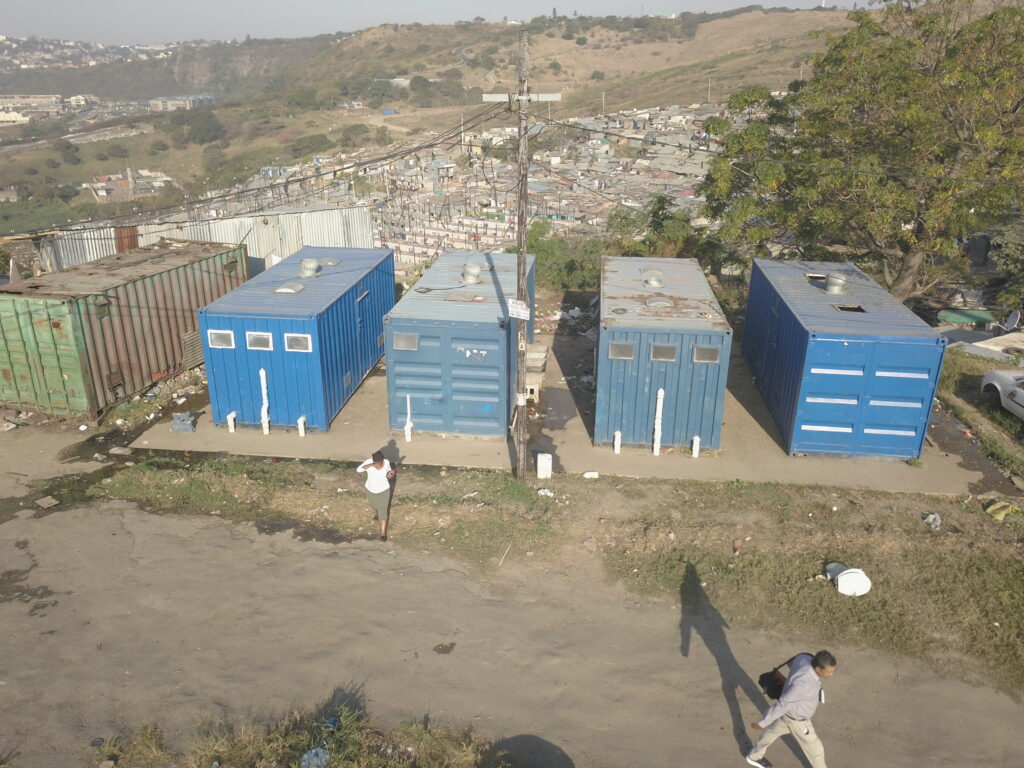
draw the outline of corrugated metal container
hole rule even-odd
[[[373,224],[371,210],[363,205],[348,208],[320,207],[284,211],[278,210],[258,215],[245,215],[197,221],[179,218],[121,227],[106,226],[66,230],[57,235],[41,239],[39,247],[42,260],[48,270],[57,271],[120,252],[133,243],[150,245],[165,237],[198,241],[238,243],[246,245],[250,261],[250,274],[255,274],[285,258],[304,245],[364,248],[373,248]]]
[[[306,428],[328,430],[330,422],[383,355],[383,316],[393,307],[395,294],[393,253],[388,249],[304,248],[198,312],[214,423],[223,424],[233,412],[239,424],[260,425],[265,403],[270,424],[296,426],[302,417]]]
[[[45,414],[96,416],[111,406],[184,367],[201,364],[195,311],[248,279],[244,246],[166,240],[151,246],[0,287],[0,402],[8,406],[37,410]]]
[[[516,255],[501,253],[449,252],[439,257],[385,318],[389,423],[392,430],[403,430],[408,419],[416,431],[495,436],[506,434],[515,402],[514,391],[517,366],[516,343],[519,321],[509,317],[508,300],[516,298]],[[532,340],[535,290],[534,256],[528,255],[527,289],[530,314],[526,335]]]
[[[790,453],[818,453],[916,458],[921,452],[947,341],[852,263],[754,260],[742,352],[783,435],[784,445]]]
[[[596,368],[595,444],[611,444],[618,430],[623,444],[648,445],[653,444],[658,390],[664,390],[660,445],[691,445],[694,437],[699,436],[702,447],[719,449],[732,336],[732,331],[697,261],[689,259],[606,257],[602,260],[601,309]]]

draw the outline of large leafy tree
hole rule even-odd
[[[853,258],[873,269],[900,300],[924,293],[941,280],[966,268],[956,240],[1019,204],[1024,176],[1024,11],[1020,1],[976,4],[971,0],[886,0],[879,11],[854,11],[849,15],[855,26],[842,36],[830,36],[825,51],[813,61],[813,75],[779,100],[760,89],[748,89],[732,97],[732,114],[744,114],[743,126],[725,131],[723,154],[713,162],[702,188],[709,212],[720,219],[722,238],[774,247],[785,254],[805,258]],[[730,127],[715,124],[716,133]]]
[[[688,213],[675,207],[674,203],[666,194],[655,194],[639,210],[620,205],[610,213],[607,227],[614,247],[622,256],[647,256],[671,258],[681,256],[693,232]]]

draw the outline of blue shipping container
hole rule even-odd
[[[733,333],[697,261],[690,259],[607,257],[602,260],[601,313],[597,351],[596,399],[594,440],[596,444],[613,443],[616,430],[621,432],[622,444],[652,445],[659,389],[664,391],[661,445],[691,445],[694,437],[699,435],[702,448],[720,448],[726,384]]]
[[[516,255],[501,253],[452,252],[441,255],[385,318],[389,423],[392,430],[403,430],[408,419],[416,431],[495,436],[506,435],[515,401],[514,391],[517,366],[516,345],[519,320],[509,317],[508,300],[515,299],[517,286]],[[534,256],[527,256],[527,288],[530,319],[526,330],[532,341],[535,291]]]
[[[394,305],[395,288],[393,252],[389,249],[305,247],[198,312],[200,322],[213,419],[216,424],[226,423],[229,413],[235,413],[238,424],[260,425],[265,401],[271,424],[295,426],[304,417],[306,427],[324,430],[383,355],[383,317]],[[266,378],[266,402],[260,371]]]
[[[753,267],[742,352],[782,433],[784,444],[789,453],[816,453],[917,458],[922,447],[947,341],[852,263],[773,261],[756,259]]]

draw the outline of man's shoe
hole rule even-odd
[[[763,757],[759,759],[755,759],[749,756],[744,756],[747,763],[753,766],[757,766],[759,768],[772,768],[772,764]]]

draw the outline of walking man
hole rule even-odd
[[[813,727],[811,720],[819,704],[824,702],[824,691],[822,681],[833,676],[837,663],[835,657],[825,649],[813,655],[805,653],[794,656],[788,663],[789,675],[779,700],[766,711],[760,721],[751,724],[752,728],[762,732],[757,742],[745,759],[748,764],[762,768],[770,768],[770,764],[764,758],[767,748],[787,731],[793,735],[813,768],[827,768],[824,758],[824,749]]]

